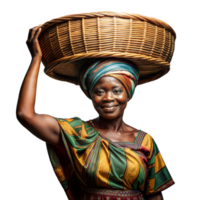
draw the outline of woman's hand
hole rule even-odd
[[[42,57],[42,53],[39,43],[38,38],[40,34],[42,29],[41,28],[42,25],[40,25],[38,26],[33,28],[29,30],[28,38],[26,43],[31,54],[32,58],[37,57],[43,58]]]

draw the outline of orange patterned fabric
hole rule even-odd
[[[144,132],[140,131],[134,143],[124,142],[114,142],[103,136],[90,125],[83,121],[79,118],[65,119],[56,118],[61,128],[62,139],[64,145],[64,149],[59,149],[51,145],[47,145],[50,158],[52,165],[57,176],[67,194],[69,199],[76,199],[79,194],[79,198],[83,193],[79,187],[88,187],[88,189],[93,187],[102,189],[128,191],[130,190],[135,191],[139,190],[144,195],[154,194],[163,190],[174,183],[168,171],[155,142],[151,136]],[[96,198],[94,194],[88,194],[86,199]],[[139,200],[140,195],[134,200]]]

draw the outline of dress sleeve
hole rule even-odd
[[[154,139],[151,138],[150,141],[150,153],[148,157],[148,173],[145,187],[145,191],[146,195],[149,195],[157,193],[162,191],[174,184],[174,182],[167,168],[159,150],[154,140]]]
[[[80,126],[82,122],[79,118],[75,117],[75,118],[66,119],[60,118],[56,118],[54,117],[57,121],[61,129],[61,133],[63,144],[59,145],[60,146],[56,146],[46,143],[49,157],[54,171],[66,194],[69,200],[73,200],[80,199],[80,194],[79,181],[74,170],[74,168],[69,148],[67,143],[70,142],[73,144],[72,136],[76,134],[76,131],[80,129]],[[75,130],[74,128],[75,125]]]

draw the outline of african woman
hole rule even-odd
[[[46,115],[37,114],[34,109],[36,94],[37,81],[42,55],[38,40],[42,28],[39,26],[30,30],[27,43],[32,59],[30,66],[22,84],[17,105],[17,118],[21,124],[37,137],[46,142],[51,163],[56,174],[69,199],[72,200],[84,199],[127,200],[163,200],[162,191],[170,186],[174,183],[168,171],[157,146],[155,142],[151,136],[124,123],[123,118],[124,110],[128,102],[132,97],[139,78],[139,72],[134,64],[126,60],[114,59],[101,59],[83,66],[79,74],[79,80],[81,88],[86,95],[91,99],[94,107],[99,115],[96,119],[90,120],[86,122],[77,117],[61,119]]]

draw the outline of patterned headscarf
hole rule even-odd
[[[132,63],[126,60],[111,58],[107,59],[101,59],[90,65],[86,67],[83,67],[83,69],[79,74],[79,80],[81,88],[88,97],[91,98],[91,94],[93,89],[95,85],[101,77],[106,76],[110,76],[115,78],[121,82],[125,88],[128,94],[129,98],[132,98],[136,86],[138,82],[139,76],[139,71],[136,66]]]

